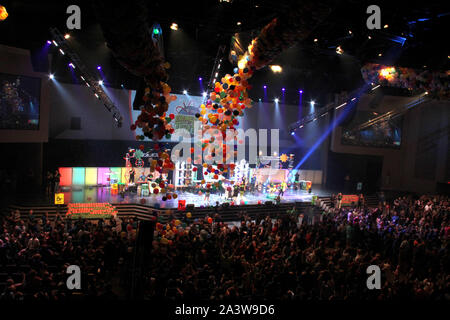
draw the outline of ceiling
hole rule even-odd
[[[445,36],[448,32],[450,24],[450,7],[439,1],[411,2],[406,6],[401,6],[395,1],[380,1],[382,25],[389,27],[373,31],[367,29],[366,25],[368,1],[330,1],[331,13],[325,21],[313,31],[307,39],[282,53],[273,63],[283,66],[283,73],[273,74],[270,69],[265,68],[256,73],[250,82],[254,86],[250,93],[252,99],[257,99],[263,94],[262,87],[265,83],[269,87],[268,96],[273,97],[281,95],[281,87],[286,89],[286,102],[296,103],[298,89],[305,91],[304,97],[325,103],[331,94],[345,90],[352,90],[361,84],[360,67],[367,61],[438,70],[449,70],[450,45]],[[169,83],[175,92],[185,90],[200,95],[201,90],[198,78],[202,76],[204,85],[209,79],[219,45],[226,45],[228,53],[231,36],[237,32],[245,33],[253,37],[257,35],[260,29],[275,17],[282,15],[296,5],[301,5],[303,1],[235,0],[230,3],[217,0],[200,0],[196,1],[148,1],[149,23],[160,23],[163,31],[165,57],[171,64]],[[141,79],[132,75],[116,62],[106,45],[90,1],[68,1],[0,0],[7,9],[10,16],[0,24],[0,43],[38,51],[50,37],[49,28],[56,27],[64,33],[67,16],[66,11],[67,5],[78,4],[81,9],[81,30],[71,32],[71,45],[94,73],[97,65],[101,65],[108,86],[119,87],[123,84],[128,88],[137,88]],[[69,82],[73,81],[64,58],[55,53],[50,69],[60,81]],[[225,73],[231,73],[233,66],[227,61],[221,70]],[[403,45],[391,40],[395,37],[402,37],[406,39]],[[174,31],[169,28],[172,22],[179,24],[179,31]],[[340,45],[345,54],[338,55],[335,48]]]

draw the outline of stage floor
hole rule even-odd
[[[139,196],[135,193],[126,192],[124,196],[117,194],[111,194],[110,188],[104,187],[72,187],[70,188],[65,188],[61,191],[64,195],[64,203],[106,203],[143,204],[156,207],[165,208],[174,208],[178,207],[178,200],[186,200],[186,205],[192,204],[196,207],[212,206],[219,202],[220,204],[233,201],[227,199],[223,196],[216,194],[211,194],[209,200],[206,199],[204,194],[200,195],[189,192],[177,192],[177,199],[162,201],[162,195],[152,195],[144,197]],[[310,193],[302,190],[286,190],[281,200],[282,203],[299,202],[310,202],[313,195],[322,196],[329,196],[330,193],[313,186],[314,192]],[[262,193],[253,193],[247,192],[243,198],[238,197],[234,203],[235,205],[246,204],[256,204],[259,202],[263,203],[266,201],[275,201],[274,195]],[[52,203],[53,199],[47,198],[47,204]]]
[[[141,197],[134,193],[126,193],[124,197],[119,194],[111,194],[109,187],[95,187],[64,187],[60,192],[64,194],[64,203],[104,203],[143,204],[156,207],[165,208],[174,208],[178,207],[178,200],[186,200],[186,204],[192,204],[196,207],[214,206],[217,200],[220,204],[231,201],[214,194],[210,195],[209,204],[204,195],[200,195],[187,192],[177,192],[178,198],[166,201],[162,201],[162,195],[152,195],[145,197]],[[42,193],[13,193],[8,195],[4,202],[5,208],[9,205],[54,205],[54,195],[45,195]],[[281,200],[282,203],[297,202],[310,202],[313,195],[321,197],[328,197],[333,193],[323,188],[319,185],[313,185],[313,192],[310,194],[302,190],[287,190]],[[247,204],[257,204],[259,200],[263,203],[266,201],[276,201],[272,198],[269,198],[269,195],[264,193],[246,193],[243,199],[238,198],[235,204],[240,205],[242,200]]]

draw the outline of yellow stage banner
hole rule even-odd
[[[55,197],[54,202],[56,204],[64,204],[64,193],[55,193]]]

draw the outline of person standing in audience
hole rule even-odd
[[[61,175],[58,168],[57,170],[56,168],[54,175],[53,174],[54,188],[54,193],[58,193],[59,192],[59,188]]]

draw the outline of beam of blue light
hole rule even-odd
[[[300,167],[312,154],[324,141],[329,135],[345,118],[348,114],[355,106],[357,102],[357,99],[353,100],[353,99],[349,101],[345,107],[345,109],[340,112],[335,118],[331,124],[327,129],[311,148],[304,156],[296,166],[294,169],[299,169]],[[368,84],[364,84],[362,88],[358,91],[357,98],[359,98],[365,91],[369,87]]]

